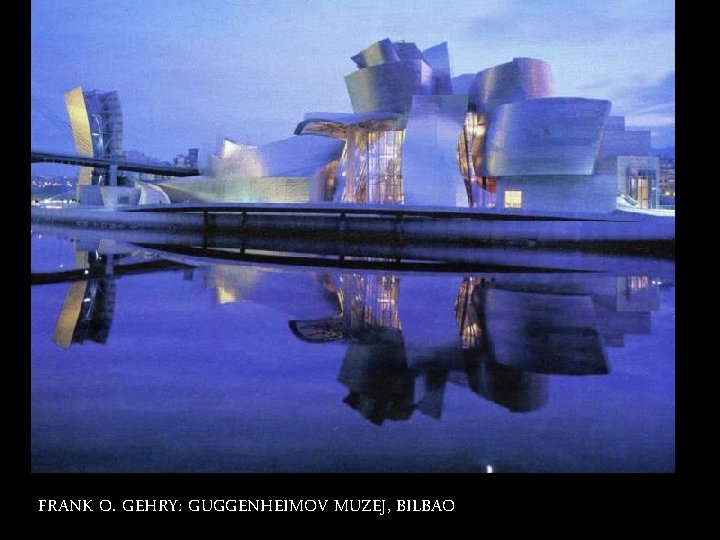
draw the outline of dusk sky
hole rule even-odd
[[[350,57],[380,39],[414,41],[421,50],[447,40],[453,76],[475,72],[522,56],[543,59],[552,65],[556,95],[611,99],[614,114],[626,115],[628,127],[652,129],[654,147],[673,146],[675,114],[675,17],[673,0],[392,0],[71,0],[31,0],[31,144],[33,149],[74,152],[62,94],[73,87],[119,91],[125,128],[123,148],[167,160],[191,147],[200,147],[202,166],[208,154],[216,151],[220,137],[258,144],[289,137],[306,111],[352,112],[343,77],[356,69]],[[37,164],[32,171],[68,174],[73,169]]]

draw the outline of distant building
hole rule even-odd
[[[188,154],[180,154],[175,157],[173,161],[173,166],[178,167],[197,168],[198,164],[198,156],[199,150],[195,148],[188,149]]]
[[[130,162],[139,163],[150,163],[150,158],[140,151],[136,150],[129,150],[123,153],[123,159]],[[155,178],[155,174],[145,173],[133,172],[128,174],[128,176],[134,179],[143,180],[151,180]]]
[[[662,195],[675,197],[675,157],[659,157],[659,168],[660,178],[659,187]]]
[[[144,152],[136,150],[129,150],[123,153],[123,159],[130,162],[144,164],[163,166],[171,166],[170,162],[161,160],[158,158],[147,156]],[[168,177],[159,174],[131,172],[132,173],[126,173],[128,177],[133,180],[152,181],[167,179]]]

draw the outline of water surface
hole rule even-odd
[[[110,241],[58,239],[53,233],[32,236],[32,269],[36,274],[87,269],[92,280],[68,274],[58,282],[33,285],[31,295],[31,434],[33,471],[306,472],[487,472],[674,471],[674,273],[666,261],[644,261],[637,273],[625,262],[615,271],[610,257],[602,272],[488,272],[478,271],[446,272],[289,267],[170,257],[178,267],[155,267],[159,254]],[[538,251],[537,267],[548,267]]]

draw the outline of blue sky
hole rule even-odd
[[[343,78],[356,68],[349,57],[381,38],[413,41],[422,49],[447,40],[453,76],[476,72],[522,55],[547,60],[553,68],[556,95],[611,99],[614,114],[626,114],[628,127],[651,128],[655,148],[674,144],[675,100],[674,2],[670,0],[415,0],[110,0],[31,0],[31,146],[40,150],[73,151],[62,93],[80,84],[85,89],[118,90],[125,122],[124,150],[136,150],[167,160],[190,147],[200,147],[201,158],[216,149],[220,136],[260,144],[289,136],[306,111],[352,111]]]

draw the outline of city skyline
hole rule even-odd
[[[351,108],[343,77],[354,69],[350,57],[370,41],[384,39],[415,41],[421,49],[447,40],[453,76],[477,71],[522,55],[542,59],[555,66],[555,96],[581,95],[613,101],[613,115],[626,115],[628,127],[651,129],[653,148],[674,145],[674,2],[605,2],[584,6],[562,0],[547,2],[460,2],[344,3],[316,0],[301,3],[216,0],[199,5],[180,1],[142,4],[134,0],[60,3],[32,0],[31,85],[32,98],[31,147],[57,151],[73,151],[62,94],[74,86],[119,92],[125,120],[125,150],[139,149],[149,155],[169,159],[190,147],[199,147],[203,166],[207,155],[215,151],[222,136],[257,145],[290,136],[306,111],[350,112]]]

